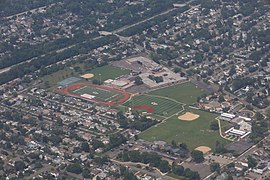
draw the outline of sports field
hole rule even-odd
[[[80,98],[91,101],[97,103],[111,106],[119,103],[123,103],[129,99],[129,94],[125,92],[115,89],[106,86],[102,86],[91,84],[87,82],[80,82],[72,84],[71,84],[66,87],[65,88],[58,91],[58,92],[63,93],[67,95]]]
[[[132,71],[116,67],[110,66],[111,65],[107,65],[105,66],[99,67],[94,69],[89,72],[90,73],[94,74],[94,77],[92,78],[99,80],[104,81],[108,79],[113,79],[118,77],[122,75],[128,74]]]
[[[56,86],[58,82],[70,77],[80,77],[85,74],[89,74],[87,73],[93,74],[93,77],[90,79],[95,79],[103,81],[111,78],[112,79],[116,78],[122,75],[128,74],[131,72],[128,70],[123,69],[116,67],[115,67],[108,65],[96,68],[90,71],[86,71],[84,67],[86,65],[84,64],[76,64],[76,66],[80,67],[82,70],[82,72],[77,72],[73,69],[75,68],[66,67],[63,69],[46,76],[42,77],[42,80],[47,83],[49,87],[51,87]],[[91,78],[87,78],[85,79],[89,79]]]
[[[194,149],[200,146],[204,146],[209,147],[214,150],[216,141],[220,141],[222,143],[226,144],[229,142],[220,136],[219,131],[210,131],[210,125],[217,115],[203,111],[192,109],[188,107],[190,105],[196,102],[198,97],[205,93],[204,91],[198,88],[192,83],[184,83],[178,85],[165,88],[153,91],[145,95],[136,96],[126,103],[131,107],[130,103],[137,106],[141,106],[146,105],[154,109],[153,115],[158,115],[163,118],[164,121],[161,123],[148,129],[140,134],[139,137],[145,140],[150,141],[155,141],[160,140],[165,141],[170,144],[173,140],[178,143],[186,143],[190,149]],[[192,115],[192,118],[189,117]]]
[[[123,95],[118,93],[114,91],[107,90],[102,88],[90,86],[84,86],[80,88],[70,92],[73,92],[75,94],[82,95],[86,94],[94,96],[94,99],[99,101],[103,101],[105,102],[115,100],[121,99],[123,96]]]
[[[158,90],[152,91],[146,94],[133,96],[134,97],[123,105],[130,107],[131,107],[139,111],[140,112],[149,112],[155,115],[162,116],[164,119],[173,115],[177,115],[178,112],[182,112],[184,110],[183,106],[187,106],[196,102],[198,97],[205,93],[204,91],[198,88],[193,84],[188,82],[189,83],[185,83],[169,87],[163,88]]]
[[[183,106],[184,104],[178,102],[167,98],[165,97],[159,97],[148,95],[140,95],[133,97],[131,100],[125,103],[126,106],[133,107],[133,108],[138,110],[139,111],[145,111],[149,112],[149,110],[154,114],[166,117],[170,116],[178,112],[183,110]],[[152,108],[152,112],[150,109],[148,108]]]
[[[51,87],[56,86],[58,82],[59,82],[65,79],[73,76],[78,77],[80,76],[80,74],[76,72],[72,69],[71,69],[68,67],[67,67],[62,70],[60,70],[49,75],[47,75],[41,78],[44,82],[47,82],[48,86]],[[46,88],[48,88],[47,86]]]
[[[197,87],[193,84],[189,82],[187,83],[185,83],[169,87],[165,88],[150,92],[149,94],[151,95],[155,95],[168,97],[180,102],[184,103],[188,105],[189,105],[197,101],[197,98],[206,93],[204,91]]]
[[[166,143],[171,143],[173,139],[176,143],[186,143],[190,149],[194,149],[199,146],[207,146],[214,149],[216,141],[218,141],[224,144],[228,144],[228,141],[224,139],[220,136],[218,131],[210,131],[209,128],[211,123],[217,115],[210,113],[198,110],[188,109],[188,111],[197,114],[201,116],[197,119],[192,121],[183,121],[179,120],[177,116],[173,116],[173,117],[168,119],[165,123],[162,123],[147,130],[140,134],[139,137],[145,140],[150,141],[155,141],[160,140],[168,142]]]

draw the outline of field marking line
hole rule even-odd
[[[177,105],[172,107],[171,107],[167,109],[166,109],[165,105],[164,107],[159,109],[159,111],[163,111],[169,114],[170,114],[170,111],[174,111],[172,110],[177,109],[178,106]]]
[[[154,95],[153,95],[144,94],[140,96],[146,96],[146,97],[149,101],[153,101],[155,100],[150,98],[159,98],[163,100],[166,99],[164,100],[168,100],[177,104],[173,104],[173,106],[167,109],[166,108],[165,106],[159,109],[161,110],[158,111],[165,111],[166,109],[166,112],[170,112],[171,111],[177,107],[179,106],[177,105],[181,105],[182,110],[181,111],[182,113],[183,109],[183,104],[184,106],[187,104],[182,103],[171,98],[166,97],[162,96],[158,96]],[[152,113],[156,115],[162,115],[157,113],[156,113]],[[164,116],[164,118],[165,118],[169,116]],[[179,113],[179,111],[175,112],[178,113]],[[139,99],[138,101],[140,101]]]
[[[98,87],[96,87],[96,89],[107,92],[112,92],[109,90]]]
[[[128,108],[130,107],[123,105],[125,104],[119,104],[116,106],[120,106],[124,108]]]
[[[145,132],[155,127],[157,127],[164,123],[169,119],[175,116],[184,111],[185,111],[185,105],[182,105],[182,110],[179,111],[175,113],[170,116],[169,116],[164,119],[159,123],[155,125],[150,127],[144,131],[143,130],[140,134],[143,132]]]
[[[145,94],[146,96],[153,97],[157,97],[162,99],[166,99],[174,102],[178,104],[182,105],[182,110],[177,112],[176,113],[171,115],[171,116],[169,116],[169,118],[164,118],[166,119],[162,120],[162,122],[165,121],[170,118],[171,117],[173,117],[175,115],[177,115],[185,110],[185,108],[186,104],[178,101],[174,99],[168,97],[156,95],[153,95]],[[170,110],[176,107],[173,107],[168,110]]]
[[[84,86],[80,88],[73,91],[73,92],[77,92],[87,87],[88,86]]]
[[[115,97],[119,96],[119,94],[114,94],[114,95],[109,97],[104,100],[107,101],[114,98]]]
[[[154,95],[144,94],[144,95],[152,97],[156,97],[165,99],[173,101],[179,104],[183,104],[186,105],[186,104],[178,101],[174,99],[164,96]]]
[[[154,114],[154,116],[158,116],[165,119],[166,117],[158,114]]]

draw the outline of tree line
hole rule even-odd
[[[102,37],[98,39],[94,40],[87,40],[86,42],[80,43],[70,48],[57,53],[56,51],[34,60],[33,61],[24,63],[11,68],[10,70],[6,72],[1,74],[0,79],[0,84],[3,84],[17,78],[22,78],[25,74],[30,74],[43,67],[46,66],[56,63],[75,56],[81,54],[86,53],[91,50],[113,43],[119,40],[118,36],[113,35],[109,35],[111,36]]]
[[[181,13],[189,9],[189,7],[187,4],[186,6],[179,8],[176,9],[164,15],[161,15],[154,18],[138,24],[134,26],[130,27],[119,33],[121,35],[126,37],[135,35],[135,34],[139,33],[156,25],[158,25],[163,22],[174,16],[175,16],[179,13]]]
[[[162,157],[156,153],[154,152],[141,152],[134,150],[132,151],[125,151],[118,154],[118,158],[122,160],[123,161],[127,162],[129,161],[137,163],[139,162],[141,163],[148,164],[153,167],[158,168],[162,173],[171,172],[179,176],[183,176],[189,179],[191,179],[195,180],[200,179],[198,172],[193,171],[188,168],[186,169],[182,166],[175,163],[172,164],[172,167],[166,160],[162,160]]]
[[[140,21],[148,18],[165,11],[169,9],[169,8],[173,8],[173,4],[176,3],[185,3],[185,0],[165,0],[167,1],[161,0],[148,0],[143,3],[145,4],[139,4],[124,6],[114,11],[111,16],[109,16],[107,20],[108,22],[103,29],[103,30],[108,31],[112,31],[122,27],[122,26],[129,25],[136,23]]]
[[[10,49],[13,53],[9,56],[4,57],[0,62],[0,69],[2,69],[13,65],[19,63],[29,60],[33,58],[41,56],[41,55],[50,53],[50,52],[58,50],[72,45],[78,43],[85,41],[87,39],[91,39],[96,37],[99,35],[97,32],[89,35],[86,35],[81,33],[75,34],[73,38],[63,38],[56,40],[52,42],[47,42],[36,45],[27,45],[27,44],[22,48],[18,50],[14,50]]]

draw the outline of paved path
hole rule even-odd
[[[229,141],[233,141],[232,142],[234,141],[230,139],[224,136],[223,136],[222,132],[222,128],[221,123],[219,118],[217,117],[218,118],[214,118],[218,121],[219,129],[219,133],[221,137]]]

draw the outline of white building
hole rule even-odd
[[[256,165],[256,168],[252,169],[254,170],[252,171],[258,174],[262,174],[261,175],[267,170],[268,170],[268,163],[264,162],[260,163],[257,167]]]
[[[230,121],[236,117],[236,115],[227,113],[222,113],[220,117],[221,121],[222,120]]]

